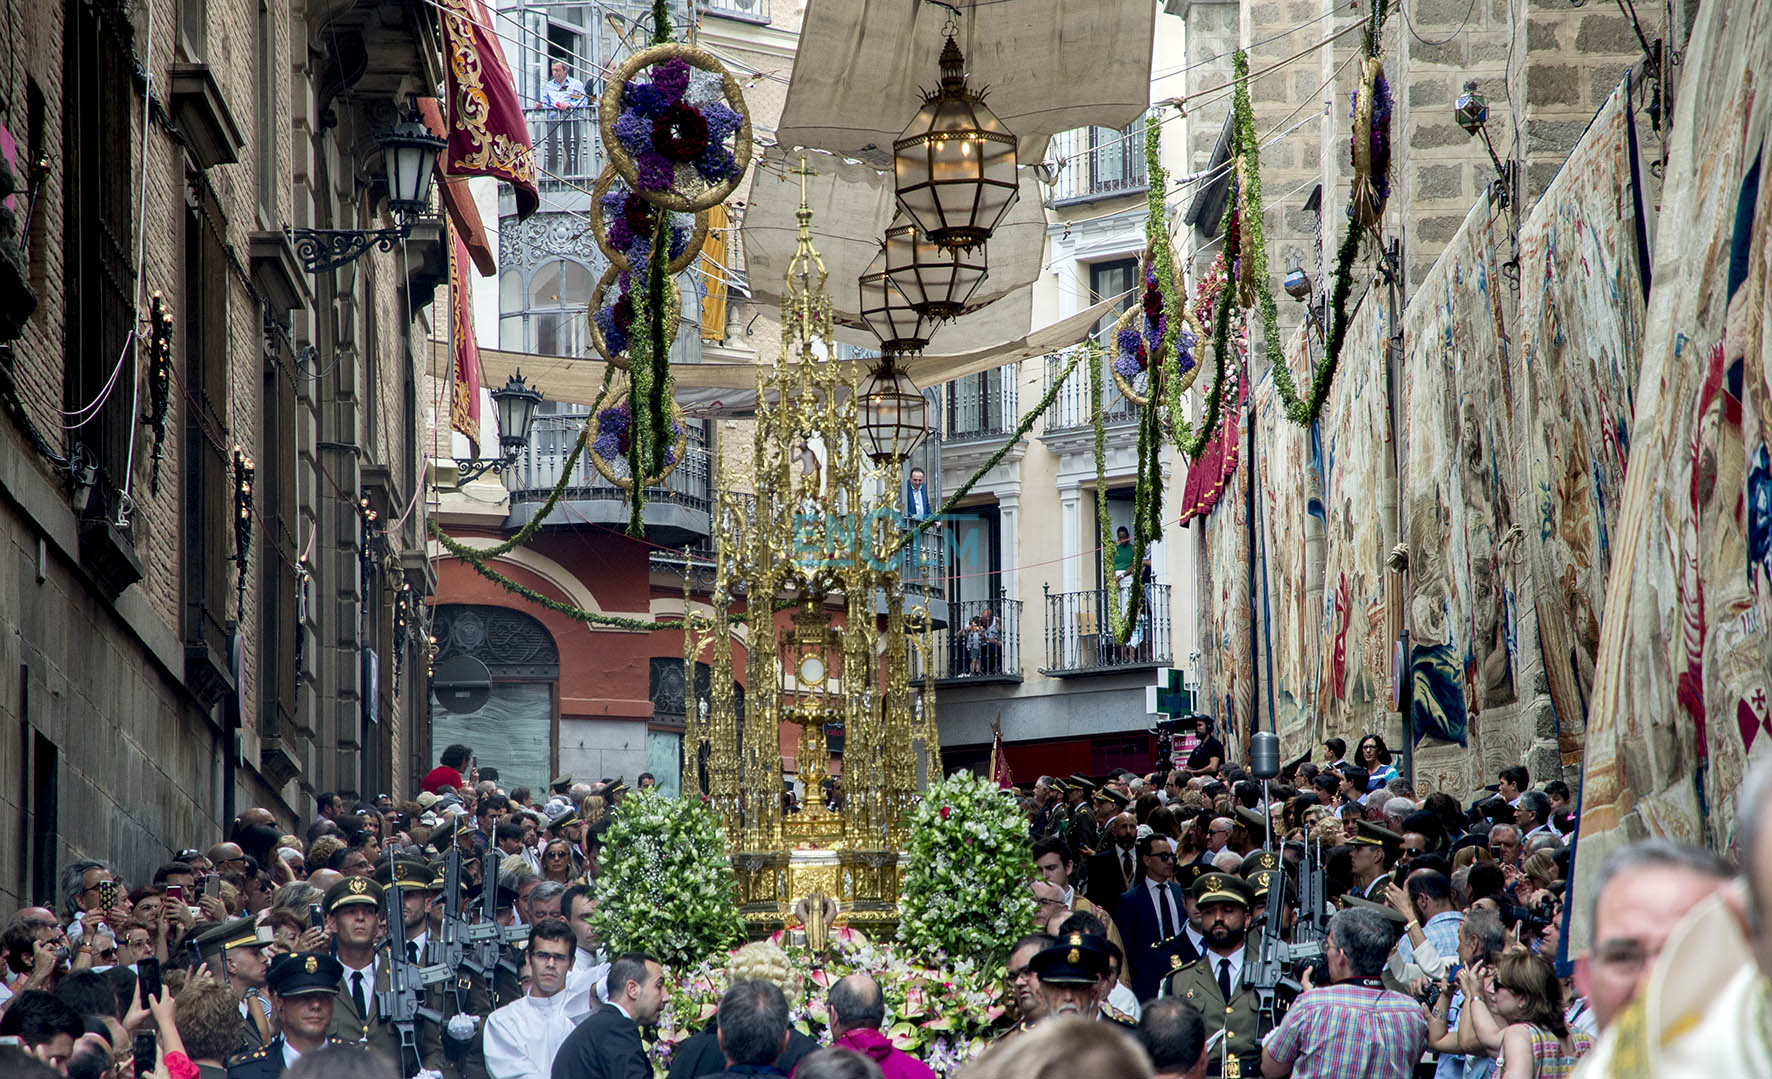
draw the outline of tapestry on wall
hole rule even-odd
[[[1324,547],[1323,595],[1317,621],[1320,631],[1317,702],[1325,737],[1340,736],[1352,742],[1368,731],[1382,730],[1391,699],[1391,647],[1386,631],[1385,560],[1394,525],[1387,525],[1387,462],[1393,453],[1388,437],[1385,356],[1392,318],[1382,286],[1374,286],[1351,316],[1339,369],[1319,421],[1323,463]]]
[[[1522,281],[1513,382],[1520,388],[1519,426],[1526,449],[1522,462],[1529,559],[1536,596],[1536,620],[1564,766],[1578,766],[1592,692],[1606,585],[1632,433],[1638,370],[1642,354],[1646,286],[1645,220],[1628,83],[1614,92],[1522,225],[1519,238]]]
[[[1280,738],[1282,757],[1289,759],[1314,746],[1319,738],[1312,715],[1321,653],[1316,613],[1322,598],[1322,493],[1315,430],[1289,422],[1270,377],[1264,377],[1254,390],[1252,408],[1255,435],[1260,584],[1264,650],[1262,705]],[[1301,325],[1288,344],[1285,356],[1293,371],[1310,370],[1323,345],[1307,325]]]
[[[1465,745],[1477,715],[1515,701],[1518,661],[1516,608],[1521,572],[1517,565],[1521,534],[1515,526],[1512,391],[1506,376],[1508,344],[1501,293],[1507,291],[1498,270],[1509,248],[1507,217],[1485,197],[1478,201],[1412,297],[1403,319],[1405,354],[1402,380],[1405,441],[1402,495],[1410,558],[1408,607],[1410,712],[1414,736]]]
[[[1215,510],[1203,518],[1206,552],[1203,595],[1206,618],[1203,657],[1210,672],[1211,711],[1221,730],[1243,742],[1250,731],[1254,686],[1254,662],[1250,634],[1248,468],[1231,470]],[[1233,414],[1225,423],[1226,428],[1242,429],[1238,417]],[[1241,413],[1239,405],[1231,411]]]
[[[1749,761],[1772,754],[1767,709],[1772,583],[1767,551],[1772,534],[1772,497],[1765,453],[1772,417],[1764,320],[1772,286],[1767,238],[1772,222],[1772,170],[1761,167],[1772,106],[1758,83],[1772,67],[1772,6],[1703,4],[1685,60],[1659,224],[1631,451],[1614,543],[1584,751],[1580,856],[1575,867],[1576,917],[1571,928],[1571,951],[1586,945],[1588,929],[1579,897],[1608,851],[1647,832],[1720,848],[1729,841],[1735,796]]]

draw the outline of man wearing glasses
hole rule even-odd
[[[1125,946],[1131,988],[1140,1002],[1156,996],[1164,975],[1171,969],[1176,956],[1183,964],[1199,958],[1183,928],[1188,924],[1183,891],[1175,882],[1175,858],[1169,838],[1153,834],[1138,841],[1137,848],[1145,877],[1119,897],[1116,918]]]
[[[568,994],[564,992],[577,947],[576,935],[565,921],[555,918],[538,922],[531,931],[526,952],[529,978],[527,995],[492,1012],[486,1019],[484,1038],[486,1070],[490,1079],[549,1079],[555,1055],[576,1024],[567,1014]]]
[[[1032,959],[1043,950],[1056,942],[1057,938],[1045,933],[1035,933],[1019,938],[1010,954],[1005,977],[1019,1016],[1018,1022],[998,1040],[1001,1041],[1029,1028],[1046,1016],[1045,1002],[1039,991],[1039,981],[1031,967]]]

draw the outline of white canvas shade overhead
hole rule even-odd
[[[953,0],[961,11],[955,40],[964,54],[969,86],[989,91],[985,102],[1017,138],[1019,160],[1025,165],[1040,161],[1052,134],[1089,125],[1123,127],[1144,112],[1149,103],[1155,5],[1149,0]],[[777,126],[777,140],[783,147],[818,147],[884,168],[890,167],[893,144],[922,104],[922,90],[936,88],[948,6],[913,0],[808,0],[784,108]]]
[[[1074,346],[1084,340],[1099,319],[1117,308],[1125,296],[1115,296],[1014,340],[969,352],[909,356],[900,364],[902,370],[921,388]],[[600,361],[481,348],[482,385],[499,386],[518,371],[550,401],[590,406],[597,398],[606,365]],[[757,364],[712,362],[672,365],[674,397],[688,414],[699,417],[749,416],[755,408]],[[447,342],[433,341],[431,365],[433,376],[447,381],[452,375]],[[865,375],[869,361],[856,364],[858,380]]]
[[[880,241],[896,212],[891,176],[865,164],[822,153],[807,154],[807,202],[812,211],[813,242],[829,273],[827,285],[846,342],[870,347],[876,342],[862,327],[859,278],[879,249]],[[1031,286],[1041,273],[1047,228],[1038,185],[1031,169],[1023,169],[1021,196],[988,244],[988,274],[972,296],[966,313],[938,328],[930,339],[931,350],[952,351],[1008,342],[1023,335],[1032,322]],[[783,300],[786,270],[795,250],[800,177],[800,154],[773,147],[763,149],[741,228],[744,262],[751,302],[773,308]]]

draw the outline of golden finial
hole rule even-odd
[[[783,307],[784,356],[808,352],[813,339],[830,336],[833,321],[832,304],[826,288],[828,271],[813,243],[811,225],[813,217],[808,198],[807,178],[817,174],[810,169],[802,152],[798,166],[788,169],[800,180],[800,201],[796,216],[799,223],[796,249],[785,274],[786,298]]]

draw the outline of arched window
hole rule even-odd
[[[653,773],[662,788],[673,796],[679,793],[684,767],[682,740],[689,708],[699,708],[699,702],[710,699],[711,669],[706,663],[695,663],[694,695],[687,692],[684,665],[681,657],[655,657],[650,660],[649,694],[654,710],[647,738],[647,770]],[[745,704],[744,687],[734,681],[733,690],[735,711],[742,731]],[[699,770],[699,786],[702,794],[708,791],[704,759]]]
[[[451,712],[443,707],[434,693],[431,698],[431,743],[436,751],[453,742],[473,748],[479,768],[496,767],[500,786],[507,790],[522,785],[542,794],[554,772],[556,725],[555,689],[559,676],[559,653],[551,633],[537,619],[518,611],[489,605],[438,604],[432,630],[438,641],[438,662],[463,653],[486,663],[493,685],[487,701],[472,712]]]

